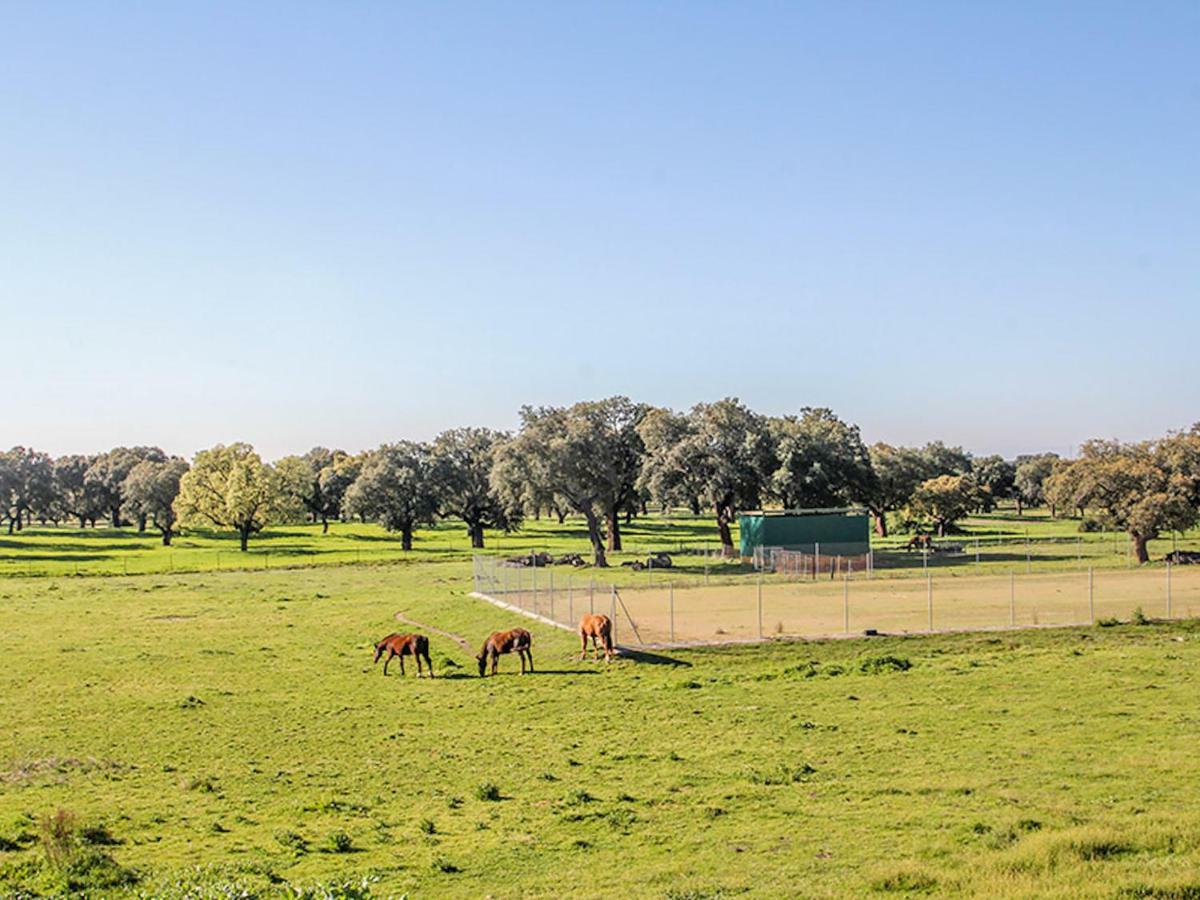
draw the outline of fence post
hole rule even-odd
[[[929,553],[928,542],[922,547],[923,570],[928,574],[928,565]]]
[[[848,635],[850,633],[849,622],[849,578],[844,579],[843,602],[844,633]]]
[[[570,573],[568,576],[568,612],[569,624],[574,624],[575,620],[573,612],[573,577]]]
[[[537,611],[537,606],[536,557],[536,551],[531,551],[530,558],[533,564],[531,567],[531,580],[532,604],[531,609],[536,615]]]
[[[554,607],[553,571],[552,570],[548,573],[549,577],[549,608],[550,612],[549,617],[551,620],[555,620]]]
[[[980,562],[979,537],[975,537],[975,563],[978,565]]]
[[[818,577],[820,558],[820,546],[819,542],[814,542],[814,560],[813,581]]]
[[[673,581],[669,585],[669,630],[670,640],[673,644],[675,640],[674,615],[674,604]]]
[[[929,632],[933,632],[933,599],[932,578],[931,573],[927,573],[927,597],[928,619],[928,628]]]
[[[1095,625],[1094,595],[1094,586],[1093,567],[1088,566],[1088,587],[1090,624]]]
[[[1014,628],[1016,624],[1015,605],[1015,572],[1010,571],[1010,626]]]
[[[1078,561],[1081,565],[1082,561],[1082,544],[1083,540],[1081,535],[1077,537],[1077,553]]]
[[[610,594],[611,612],[610,619],[612,624],[613,638],[613,642],[617,643],[617,627],[616,604],[616,589],[615,585],[610,585]]]
[[[1027,561],[1027,574],[1031,574],[1031,556],[1030,543],[1028,537],[1026,537],[1025,541]]]
[[[868,550],[867,561],[867,578],[873,578],[874,564],[873,548]]]
[[[709,551],[706,544],[704,552],[704,581],[705,585],[708,585],[709,579]]]
[[[1169,560],[1166,565],[1166,616],[1169,620],[1172,615],[1172,589],[1171,578],[1172,564]]]
[[[762,586],[762,577],[760,573],[757,584],[757,607],[758,629],[758,634],[760,641],[763,637],[763,609]]]
[[[595,582],[592,578],[589,584],[589,612],[593,615],[595,612],[594,598],[595,588]]]

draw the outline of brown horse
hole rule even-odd
[[[492,633],[485,642],[477,658],[480,677],[485,677],[488,658],[491,662],[491,674],[496,676],[499,655],[516,652],[521,659],[521,674],[526,674],[526,660],[528,660],[528,671],[532,673],[534,668],[531,650],[532,636],[526,629],[516,628],[508,631]]]
[[[581,651],[580,660],[585,660],[590,636],[594,655],[598,657],[597,638],[603,647],[606,661],[610,660],[614,653],[612,638],[612,623],[608,616],[601,614],[587,614],[581,619],[578,630],[581,640]]]
[[[378,663],[386,651],[388,655],[384,663],[383,674],[387,676],[387,668],[392,658],[399,657],[402,677],[405,673],[404,658],[407,654],[415,658],[418,669],[418,677],[422,676],[422,658],[428,667],[430,678],[435,677],[430,657],[428,637],[420,634],[405,634],[393,633],[376,643],[375,650],[374,663]]]

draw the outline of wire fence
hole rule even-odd
[[[613,620],[618,640],[628,646],[667,647],[703,643],[768,640],[774,638],[816,638],[872,633],[902,634],[1115,623],[1143,618],[1189,618],[1200,615],[1200,566],[1167,566],[1134,570],[1086,568],[1080,571],[1023,573],[1014,569],[1004,574],[938,574],[931,570],[912,578],[878,579],[845,575],[815,579],[785,579],[763,572],[722,584],[678,583],[666,577],[655,583],[619,585],[595,578],[593,573],[513,566],[493,556],[474,557],[474,588],[478,595],[573,631],[583,613],[604,613]]]

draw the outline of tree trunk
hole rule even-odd
[[[411,551],[413,547],[413,529],[411,525],[402,527],[401,536],[402,549],[405,551]]]
[[[699,499],[695,497],[690,499],[690,507],[693,516],[700,516],[702,512]]]
[[[321,517],[322,527],[322,533],[327,535],[329,528],[329,524],[328,519],[325,515]]]
[[[1016,512],[1018,517],[1022,516],[1023,512],[1023,504],[1022,499],[1019,495],[1015,498]]]
[[[1051,503],[1050,506],[1050,514],[1052,519],[1057,517],[1057,509],[1055,504]]]
[[[611,552],[622,550],[619,522],[618,510],[614,506],[609,508],[606,514],[607,538],[607,550]]]
[[[121,524],[119,510],[119,506],[111,508],[111,523],[113,528],[119,528]]]
[[[714,506],[717,512],[717,523],[722,549],[722,555],[728,557],[734,556],[734,547],[730,527],[730,523],[732,519],[732,510],[730,505],[719,500],[714,500]]]
[[[162,529],[162,542],[164,546],[170,546],[173,533],[172,529],[170,527]]]
[[[248,528],[239,528],[240,540],[240,549],[242,552],[246,552],[248,548],[248,540],[250,532]]]
[[[945,537],[945,521],[938,521],[937,526],[938,537]]]
[[[15,518],[10,517],[8,524],[8,534],[11,535],[14,533],[15,523]]]
[[[594,566],[604,568],[608,566],[603,539],[600,530],[600,523],[594,511],[589,508],[584,511],[588,531],[594,554]]]
[[[564,524],[567,513],[566,510],[562,509],[556,505],[552,506],[552,510],[556,517],[559,525]]]
[[[84,516],[78,516],[79,523],[79,527],[81,531],[86,527],[86,520]]]
[[[647,502],[646,498],[644,496],[640,502],[640,507],[641,515],[644,517],[648,515]]]
[[[138,515],[138,532],[143,534],[146,530],[147,522],[147,518],[146,514],[142,513]]]
[[[633,512],[633,508],[631,507],[626,509],[625,516],[625,525],[628,526],[632,524]]]
[[[1144,564],[1149,562],[1149,556],[1147,548],[1147,544],[1149,536],[1130,532],[1131,539],[1133,543],[1134,554],[1139,564]]]
[[[879,537],[884,538],[888,536],[887,522],[886,517],[886,511],[882,511],[872,510],[875,532]]]
[[[469,532],[471,540],[471,546],[475,549],[480,549],[484,548],[484,530],[481,523],[476,522],[469,525]]]

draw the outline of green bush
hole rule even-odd
[[[502,797],[499,787],[495,784],[491,782],[483,782],[476,787],[475,792],[476,799],[487,802],[493,802],[500,801]]]
[[[325,848],[327,852],[341,854],[353,852],[354,848],[352,838],[346,833],[342,831],[337,831],[332,833],[327,837]]]
[[[865,674],[879,674],[894,672],[906,671],[912,667],[911,661],[906,658],[889,655],[883,655],[864,659],[859,664],[859,671]]]

